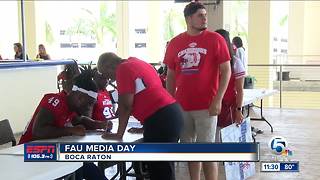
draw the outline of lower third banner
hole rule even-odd
[[[139,144],[135,143],[62,143],[56,145],[56,160],[59,161],[258,161],[259,144],[251,143],[209,143],[205,144],[195,143],[191,144],[177,143],[143,143]],[[30,159],[28,154],[25,154],[25,160],[30,161],[38,161],[34,158]],[[28,149],[33,144],[26,144],[24,149]],[[42,157],[42,152],[47,153],[44,151],[39,151],[39,157]],[[36,149],[43,145],[37,144]]]

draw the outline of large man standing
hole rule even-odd
[[[167,89],[177,100],[183,108],[185,117],[185,125],[181,137],[181,142],[214,142],[217,120],[217,115],[220,113],[222,100],[224,94],[227,87],[231,72],[229,62],[230,58],[227,46],[222,36],[213,32],[207,31],[207,17],[205,8],[201,3],[195,2],[191,2],[184,8],[184,14],[187,25],[187,31],[179,35],[172,39],[166,51],[164,62],[168,67],[167,82]],[[217,163],[211,162],[203,162],[204,175],[207,180],[216,179],[218,170]],[[189,162],[189,171],[192,180],[200,180],[201,162]]]
[[[183,117],[180,106],[176,101],[163,87],[161,81],[153,67],[149,64],[143,61],[133,57],[131,57],[125,60],[112,53],[103,53],[99,58],[97,66],[100,73],[107,79],[116,80],[118,92],[119,92],[119,105],[118,109],[119,113],[119,124],[117,133],[106,133],[102,136],[106,139],[114,138],[119,140],[123,137],[128,121],[129,117],[131,114],[142,123],[144,127],[143,138],[144,142],[150,142],[173,143],[178,142],[183,123]],[[175,178],[174,162],[167,162],[163,161],[157,162],[151,161],[153,162],[147,162],[151,180],[174,180]]]

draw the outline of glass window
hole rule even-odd
[[[16,1],[0,1],[0,21],[1,25],[0,32],[0,54],[3,60],[4,59],[14,59],[15,51],[14,53],[13,45],[14,43],[19,42],[19,26],[20,18],[18,18],[18,2]]]
[[[273,63],[274,62],[278,64],[287,63],[289,62],[284,58],[282,57],[287,54],[288,48],[288,18],[289,6],[288,2],[285,1],[273,2],[274,1],[270,2],[271,8],[271,25],[272,27],[270,31],[272,41],[272,45],[271,43],[273,49],[277,49],[277,51],[273,51],[271,55],[273,59]]]
[[[244,47],[249,47],[247,46],[248,32],[248,13],[249,1],[242,1],[239,0],[235,1],[224,1],[224,8],[227,10],[224,10],[224,18],[228,23],[229,21],[228,27],[224,28],[230,31],[230,39],[232,40],[233,37],[238,36],[242,39]]]
[[[71,58],[79,60],[80,63],[85,62],[96,61],[101,53],[107,51],[111,51],[116,52],[116,43],[117,39],[116,26],[116,1],[36,1],[37,23],[37,44],[45,44],[46,48],[52,59],[60,59]]]
[[[137,57],[150,63],[155,63],[162,62],[164,57],[166,42],[170,40],[175,36],[185,31],[186,30],[186,26],[183,14],[183,9],[187,3],[176,3],[173,1],[129,1],[129,55]]]

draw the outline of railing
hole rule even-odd
[[[279,89],[279,98],[273,97],[269,101],[269,106],[273,108],[279,99],[279,106],[281,108],[291,108],[314,109],[320,109],[320,64],[249,64],[249,74],[255,77],[256,81],[255,88],[262,88]]]
[[[75,63],[74,62],[73,60],[59,60],[41,61],[33,61],[15,60],[10,60],[8,61],[0,61],[0,69],[6,69],[23,68],[31,67],[48,66],[52,66],[63,65]]]

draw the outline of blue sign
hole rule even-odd
[[[298,172],[299,170],[299,162],[280,162],[280,171],[283,172]]]
[[[57,151],[56,144],[50,143],[28,143],[24,144],[24,161],[56,161],[57,159]]]

